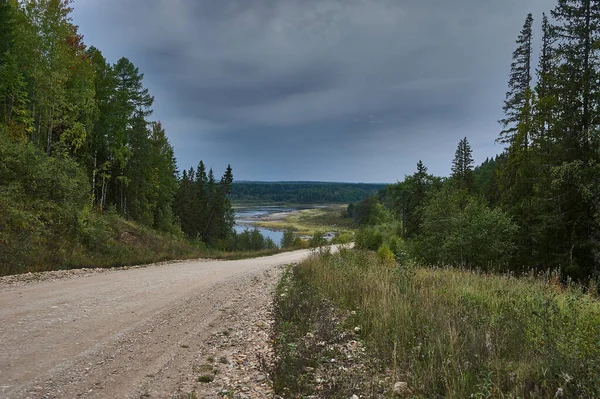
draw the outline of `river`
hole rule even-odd
[[[277,213],[289,213],[304,209],[311,209],[311,206],[298,207],[292,206],[253,206],[249,207],[244,207],[234,208],[235,212],[235,223],[234,228],[237,233],[242,233],[247,229],[252,230],[256,227],[265,238],[269,238],[278,246],[280,246],[283,236],[283,232],[264,228],[256,226],[255,224],[258,218]]]

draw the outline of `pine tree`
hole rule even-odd
[[[515,140],[518,133],[518,127],[523,119],[528,119],[532,116],[523,114],[525,110],[531,110],[530,104],[531,98],[530,87],[532,79],[531,65],[532,49],[532,29],[533,19],[532,14],[528,14],[523,27],[517,41],[517,47],[513,54],[513,60],[510,73],[509,86],[503,108],[506,117],[499,122],[502,124],[503,129],[497,141],[503,143],[511,145]],[[526,134],[523,140],[526,147],[530,139]]]
[[[181,178],[179,182],[179,186],[175,198],[175,212],[180,222],[183,233],[189,238],[197,238],[197,226],[194,225],[194,220],[190,216],[197,205],[195,200],[194,177],[193,169],[190,169],[190,171],[184,170]]]
[[[537,95],[536,112],[536,127],[537,133],[534,138],[542,152],[547,153],[548,147],[548,142],[547,131],[551,128],[553,111],[556,100],[553,89],[553,84],[555,68],[554,63],[554,52],[551,26],[545,13],[543,14],[542,21],[542,43],[537,70],[537,81],[535,91]]]
[[[113,194],[113,200],[122,214],[127,215],[127,201],[126,192],[132,177],[126,175],[127,164],[133,155],[131,141],[134,134],[134,127],[146,121],[146,117],[153,113],[151,108],[154,99],[143,86],[143,74],[126,58],[121,58],[114,66],[114,72],[116,76],[116,91],[114,97],[113,124],[110,153],[112,157],[111,162],[113,168],[112,173],[114,183]]]
[[[232,169],[230,165],[228,165],[226,170],[221,179],[221,195],[222,225],[220,235],[222,239],[230,237],[235,223],[235,215],[229,196],[231,192],[231,188],[234,179]]]
[[[228,195],[231,193],[231,188],[233,181],[233,176],[232,169],[230,165],[228,165],[224,175],[223,176],[221,180],[221,186],[225,194]]]
[[[408,237],[414,237],[420,233],[422,222],[422,209],[426,201],[427,194],[433,180],[433,176],[431,176],[421,160],[419,160],[417,164],[417,170],[411,177],[410,182],[412,186],[410,197],[408,201],[408,208],[405,213],[406,230],[405,235]]]
[[[591,0],[559,0],[558,4],[551,13],[557,24],[552,27],[552,35],[557,44],[554,56],[561,62],[557,72],[556,90],[560,100],[560,107],[561,121],[557,138],[565,140],[566,160],[577,159],[592,146],[593,127],[598,126],[598,114],[596,110],[599,105],[600,95],[600,60],[598,56],[600,48],[597,44],[600,39],[600,2]]]
[[[452,177],[459,187],[464,188],[470,191],[473,189],[473,164],[472,151],[469,143],[466,137],[459,142],[452,165]]]
[[[202,233],[202,240],[207,243],[214,244],[218,235],[219,225],[218,219],[219,219],[218,201],[219,201],[218,191],[213,171],[210,167],[207,179],[207,198],[206,221]]]
[[[204,231],[208,218],[208,179],[205,166],[202,160],[198,164],[196,171],[195,189],[196,197],[196,204],[193,214],[189,216],[194,218],[194,223],[196,227],[198,234],[202,235]]]
[[[599,192],[597,183],[598,169],[598,139],[600,96],[600,48],[597,44],[600,38],[600,2],[589,0],[560,0],[551,14],[557,23],[551,27],[552,38],[555,42],[554,58],[558,61],[555,69],[552,90],[557,99],[555,111],[556,117],[549,132],[552,145],[551,151],[553,164],[550,197],[552,201],[551,213],[554,225],[547,223],[548,231],[544,236],[553,235],[552,246],[553,256],[566,273],[578,277],[589,275],[594,270],[600,269],[597,253],[600,246],[600,231],[594,215],[597,215]]]
[[[150,166],[151,176],[150,199],[153,201],[152,208],[154,212],[153,219],[153,227],[161,230],[168,231],[173,229],[175,224],[173,212],[173,204],[177,188],[177,166],[173,148],[168,139],[165,131],[159,121],[152,124],[151,135],[149,139],[150,145]]]

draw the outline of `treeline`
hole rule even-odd
[[[154,98],[144,85],[142,72],[129,60],[123,57],[113,64],[106,60],[99,49],[86,46],[71,18],[71,0],[0,0],[0,265],[10,264],[21,270],[39,261],[39,253],[50,251],[54,257],[41,263],[60,263],[68,259],[75,245],[92,246],[94,231],[101,235],[101,226],[94,227],[95,213],[109,213],[181,237],[180,221],[188,236],[212,242],[229,234],[231,206],[227,198],[233,177],[230,167],[218,184],[211,173],[200,178],[205,187],[205,197],[188,197],[189,181],[195,178],[188,173],[179,176],[173,149],[160,122],[151,120]],[[208,223],[206,227],[198,228],[197,223]],[[28,252],[22,248],[37,249]],[[190,208],[194,208],[190,219]]]
[[[335,203],[346,203],[359,201],[368,196],[372,195],[381,189],[385,188],[385,184],[341,183],[311,182],[235,182],[232,187],[231,199],[235,202],[258,202],[262,203],[269,202],[304,204]]]
[[[232,236],[235,215],[229,198],[233,181],[232,169],[229,165],[218,183],[211,168],[207,174],[205,164],[201,160],[196,170],[192,168],[183,172],[178,192],[175,197],[175,206],[176,212],[181,218],[181,229],[189,238],[197,238],[206,243],[213,245],[220,241]]]
[[[385,204],[385,209],[404,223],[394,233],[407,239],[398,253],[410,253],[429,263],[446,263],[482,268],[519,271],[534,270],[560,270],[564,276],[585,279],[597,277],[600,271],[600,158],[599,154],[600,114],[600,2],[585,0],[560,1],[551,13],[552,20],[542,15],[540,57],[534,71],[533,48],[533,15],[528,15],[517,40],[504,107],[505,117],[500,121],[502,128],[497,141],[506,145],[503,153],[475,168],[467,140],[462,140],[458,147],[449,180],[431,176],[420,161],[415,173],[396,184],[387,187],[386,194],[349,210],[364,223],[371,223],[370,219],[381,219],[382,210],[376,203]]]

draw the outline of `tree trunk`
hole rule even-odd
[[[107,192],[107,181],[106,177],[103,177],[101,199],[100,205],[100,209],[103,210],[105,209]]]
[[[49,122],[49,127],[47,135],[47,153],[49,156],[51,152],[52,138],[53,120],[53,116],[54,106],[53,106],[50,113]]]
[[[95,150],[94,153],[94,162],[92,174],[92,185],[91,189],[92,201],[93,204],[96,204],[96,186],[97,166],[97,150]]]
[[[590,41],[591,31],[590,23],[591,15],[591,5],[590,0],[586,2],[585,30],[584,51],[584,66],[583,64],[584,74],[583,78],[584,80],[583,103],[582,128],[583,142],[587,144],[587,138],[589,123],[589,108],[590,86],[590,65],[591,39]]]

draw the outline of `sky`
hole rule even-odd
[[[219,176],[230,163],[236,180],[287,181],[395,182],[414,172],[420,159],[434,175],[448,176],[458,141],[467,136],[477,164],[503,150],[501,144],[495,144],[515,41],[528,12],[534,13],[537,39],[542,12],[550,13],[557,0],[101,0],[74,0],[73,19],[88,46],[98,47],[110,63],[127,56],[144,74],[144,83],[155,97],[153,119],[162,121],[182,170],[196,165],[201,158]]]

